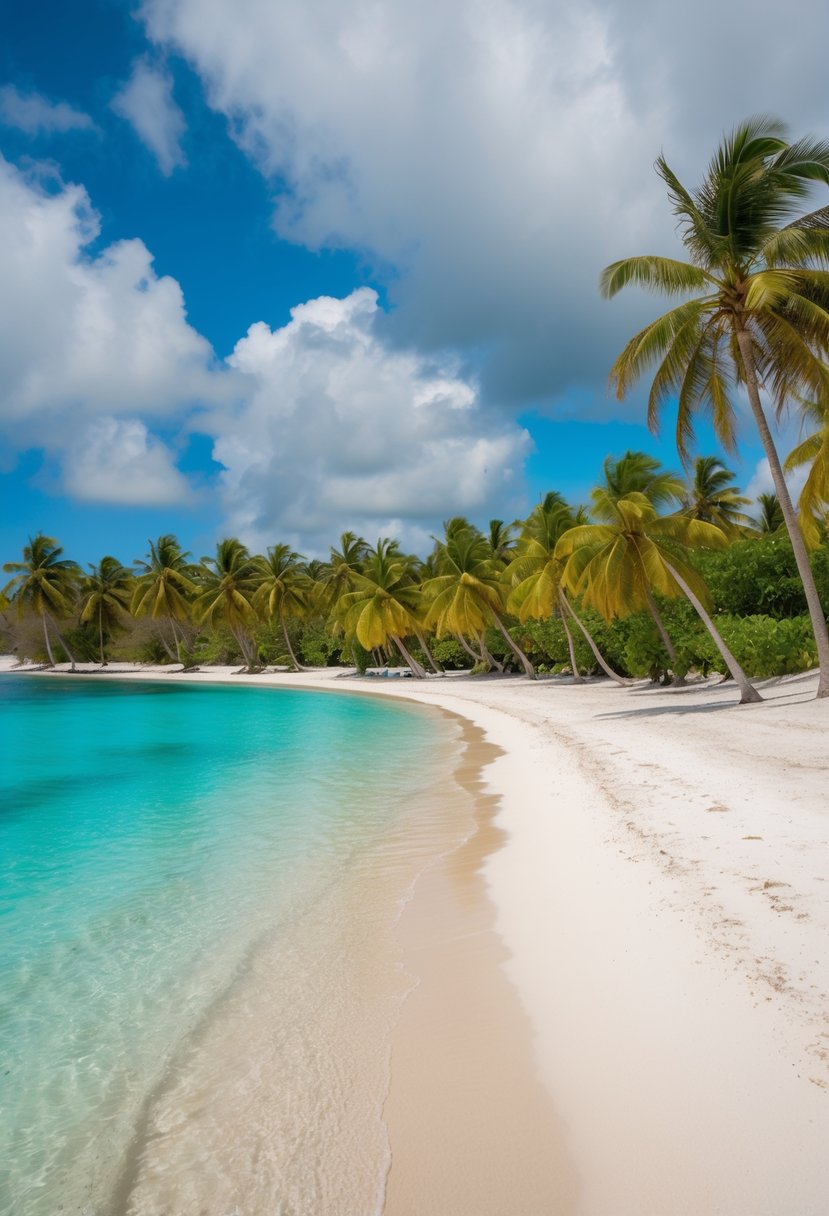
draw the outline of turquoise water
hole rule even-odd
[[[342,960],[378,934],[389,915],[388,900],[356,931],[353,908],[371,904],[350,883],[368,881],[364,866],[399,833],[400,817],[432,799],[435,767],[448,728],[422,710],[369,698],[254,688],[118,681],[110,677],[41,678],[0,677],[0,735],[3,741],[0,811],[0,1212],[20,1216],[111,1212],[107,1197],[118,1182],[125,1197],[140,1174],[135,1137],[160,1135],[155,1120],[198,1126],[207,1083],[224,1087],[226,1111],[238,1100],[231,1092],[243,1068],[237,1042],[262,1031],[263,1012],[274,1019],[259,1049],[282,1075],[277,1113],[271,1078],[256,1077],[257,1115],[248,1096],[234,1118],[253,1119],[248,1140],[282,1117],[291,1128],[306,1120],[306,1151],[326,1155],[331,1145],[313,1146],[323,1095],[309,1095],[309,1067],[327,1093],[333,1083],[321,1061],[341,1058],[332,1042],[349,1018],[358,1026],[366,994]],[[187,1166],[172,1139],[165,1159],[152,1168],[173,1196]],[[400,988],[373,978],[378,1028]],[[190,1076],[200,1080],[175,1099],[189,1114],[158,1113]],[[276,1201],[287,1166],[274,1164],[268,1197]],[[231,1006],[259,966],[261,976],[230,1019]],[[322,991],[328,994],[315,1021],[307,1012]],[[217,1075],[235,1052],[232,1078]],[[251,1027],[239,1036],[239,1018],[247,1016]],[[307,1163],[296,1167],[300,1190]],[[145,1210],[132,1198],[122,1209]],[[148,1202],[147,1211],[174,1211]]]

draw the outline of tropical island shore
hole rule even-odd
[[[487,1061],[487,1019],[474,1026],[474,1005],[461,999],[483,967],[507,975],[521,1001],[492,1022],[504,1037],[491,1046],[494,1073],[503,1062],[501,1047],[517,1033],[531,1042],[533,1067],[552,1106],[544,1112],[521,1080],[524,1059],[505,1062],[506,1112],[531,1101],[523,1127],[529,1136],[549,1116],[550,1140],[528,1144],[528,1177],[538,1174],[533,1160],[548,1147],[560,1185],[555,1211],[601,1216],[818,1214],[829,1204],[829,876],[829,752],[826,703],[812,700],[815,676],[790,677],[760,685],[767,703],[741,709],[732,683],[657,690],[646,682],[625,690],[603,681],[577,687],[567,680],[453,676],[425,681],[357,677],[332,669],[248,677],[227,668],[190,673],[113,665],[98,676],[265,684],[407,697],[459,715],[483,732],[485,742],[467,741],[467,761],[480,765],[493,817],[466,869],[482,872],[501,948],[479,947],[485,916],[441,966],[441,873],[427,872],[401,924],[409,968],[428,942],[414,1025],[404,1009],[393,1050],[388,1115],[393,1157],[387,1211],[506,1212],[497,1195],[487,1208],[449,1203],[437,1167],[433,1193],[419,1194],[414,1208],[406,1177],[429,1175],[438,1068],[451,1067],[458,1012]],[[451,1147],[459,1179],[484,1169],[488,1154],[477,1117]],[[440,1000],[443,983],[472,958],[469,975]],[[435,1069],[420,1067],[422,1043],[431,1043]],[[482,1093],[473,1086],[464,1098],[478,1117]],[[511,1212],[541,1216],[541,1209],[512,1203]],[[450,1129],[464,1114],[452,1101]],[[459,1078],[443,1073],[447,1093]]]

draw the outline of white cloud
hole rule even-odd
[[[322,552],[338,531],[350,527],[372,538],[386,532],[420,546],[442,519],[458,513],[479,516],[500,506],[509,514],[524,505],[522,467],[532,442],[522,428],[484,414],[474,385],[460,375],[455,361],[430,359],[390,348],[381,337],[376,293],[361,288],[342,300],[321,298],[296,307],[287,326],[275,331],[258,322],[237,345],[229,362],[251,379],[252,393],[233,415],[217,410],[208,422],[215,437],[214,457],[225,466],[221,487],[229,529],[258,548],[284,538],[308,551]]]
[[[232,390],[232,375],[215,368],[211,346],[188,325],[180,285],[171,278],[156,276],[149,251],[139,240],[121,241],[90,258],[85,249],[98,235],[98,220],[82,187],[52,182],[48,190],[0,158],[0,417],[6,442],[18,450],[32,446],[73,462],[65,471],[71,493],[82,492],[89,461],[79,466],[78,436],[91,433],[103,458],[132,441],[137,466],[148,470],[145,502],[159,502],[159,479],[168,479],[168,501],[181,498],[181,482],[155,441],[145,434],[143,455],[137,446],[136,421],[121,429],[114,418],[164,420],[167,425],[181,425],[196,403],[216,404]],[[102,498],[101,486],[109,486],[110,501],[139,500],[141,477],[134,477],[127,492],[102,470],[93,497]],[[99,418],[109,419],[108,430],[87,429]]]
[[[163,174],[168,177],[175,168],[187,164],[181,144],[185,129],[184,116],[172,96],[172,78],[169,73],[154,66],[144,59],[135,61],[131,77],[113,100],[112,107],[116,113],[131,123],[142,142],[153,153]]]
[[[764,456],[756,465],[744,493],[752,500],[756,500],[760,494],[776,493],[768,459]],[[785,478],[792,500],[796,505],[798,501],[809,471],[808,466],[803,466],[785,474]]]
[[[64,133],[71,130],[95,130],[95,125],[90,116],[64,102],[53,103],[37,92],[23,94],[12,84],[0,86],[0,123],[20,130],[30,135],[52,132]]]
[[[159,439],[149,433],[144,423],[137,419],[121,419],[102,417],[95,420],[72,440],[64,456],[64,487],[70,496],[80,501],[112,503],[126,505],[159,506],[191,501],[194,497],[186,479],[175,467],[173,454]]]
[[[797,130],[827,127],[824,95],[811,84],[822,76],[827,15],[817,0],[799,0],[782,39],[777,9],[744,1],[699,0],[691,22],[663,0],[589,0],[576,6],[544,0],[436,0],[339,3],[331,0],[144,0],[143,14],[151,37],[185,55],[204,80],[209,102],[229,117],[235,136],[278,189],[275,223],[280,234],[315,248],[326,244],[359,250],[389,275],[397,340],[427,349],[460,348],[481,359],[484,396],[502,403],[550,402],[579,386],[595,398],[595,414],[619,414],[604,390],[608,368],[626,340],[661,304],[632,292],[611,304],[600,301],[596,284],[602,265],[633,252],[676,252],[673,217],[652,165],[661,148],[694,185],[724,127],[757,110],[777,109]],[[734,62],[763,63],[763,72],[733,72]]]

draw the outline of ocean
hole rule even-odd
[[[0,736],[3,746],[0,810],[0,1212],[5,1216],[140,1216],[305,1216],[373,1216],[381,1211],[390,1154],[381,1110],[388,1086],[389,1032],[414,981],[401,965],[393,929],[417,877],[441,849],[450,849],[472,828],[468,797],[452,779],[461,733],[454,719],[414,705],[361,696],[237,686],[120,680],[108,675],[43,678],[10,674],[0,678]]]

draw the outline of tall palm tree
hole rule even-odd
[[[631,613],[646,606],[651,586],[668,599],[685,594],[702,619],[740,690],[742,704],[762,700],[717,630],[705,606],[707,591],[699,574],[676,554],[681,547],[723,548],[728,541],[719,527],[679,514],[659,517],[646,495],[634,493],[616,503],[616,519],[612,522],[578,526],[563,534],[556,548],[556,555],[566,563],[561,582],[586,604],[594,606],[606,620]]]
[[[293,650],[287,626],[287,618],[291,616],[301,616],[308,606],[312,585],[304,565],[304,558],[285,544],[278,544],[268,549],[266,557],[254,558],[257,587],[253,600],[254,605],[262,615],[279,622],[287,650],[295,669],[303,670]]]
[[[135,617],[148,615],[157,622],[159,638],[168,656],[181,662],[181,626],[190,619],[192,600],[196,592],[192,566],[188,561],[190,554],[182,549],[176,537],[165,533],[155,542],[148,540],[149,552],[144,560],[135,561],[136,577],[131,609]],[[169,626],[174,648],[170,646],[164,631],[164,624]]]
[[[128,605],[130,600],[132,573],[114,557],[107,555],[102,558],[99,565],[90,564],[90,572],[83,580],[81,587],[82,594],[80,620],[84,622],[95,621],[97,626],[101,667],[106,666],[105,639],[129,616]]]
[[[759,508],[758,516],[754,522],[757,530],[762,536],[769,536],[779,531],[785,526],[785,522],[780,502],[776,494],[772,493],[760,493],[757,498],[757,504]]]
[[[75,671],[75,660],[59,629],[56,618],[64,617],[73,609],[76,597],[79,568],[76,562],[61,557],[63,550],[53,538],[38,533],[24,548],[22,563],[4,563],[4,572],[14,574],[2,591],[4,595],[9,595],[21,617],[27,609],[34,611],[41,621],[45,645],[50,665],[55,666],[49,631],[49,626],[53,630],[70,660],[71,670]]]
[[[410,577],[407,561],[394,541],[380,540],[366,558],[363,571],[354,573],[351,590],[344,593],[337,604],[336,613],[347,636],[354,636],[368,652],[393,644],[417,678],[424,678],[426,674],[423,667],[406,646],[405,639],[416,632],[421,602],[420,590]]]
[[[825,528],[829,518],[829,406],[826,397],[822,402],[802,401],[801,405],[806,419],[815,425],[816,429],[790,452],[786,460],[786,469],[791,470],[809,464],[809,471],[799,499],[799,523],[807,545],[812,549],[820,543],[821,533],[820,520]]]
[[[636,335],[618,357],[610,373],[620,399],[641,374],[656,365],[649,396],[648,413],[650,427],[656,430],[662,405],[678,399],[677,445],[686,460],[696,410],[710,412],[717,435],[728,451],[733,449],[735,436],[734,389],[745,389],[769,465],[805,592],[821,668],[817,696],[829,696],[829,635],[804,543],[760,394],[761,385],[778,411],[800,395],[823,397],[829,383],[829,206],[799,214],[815,180],[829,185],[829,143],[810,139],[788,142],[783,124],[762,115],[742,123],[722,141],[698,190],[687,191],[661,155],[655,165],[667,188],[691,260],[687,262],[651,255],[628,258],[608,266],[600,277],[603,294],[609,298],[631,283],[668,295],[691,296]]]
[[[515,553],[515,542],[516,523],[508,524],[499,519],[492,519],[489,523],[488,539],[492,558],[506,566]]]
[[[696,458],[693,465],[693,474],[684,497],[684,511],[692,518],[714,524],[719,527],[728,535],[736,535],[742,529],[751,525],[751,518],[741,510],[752,500],[740,494],[734,483],[734,474],[716,456],[702,456]]]
[[[503,619],[507,589],[497,562],[493,560],[489,543],[481,533],[470,525],[465,528],[451,526],[444,541],[438,544],[436,561],[439,573],[425,582],[423,590],[429,601],[429,606],[425,619],[426,626],[435,628],[438,637],[450,634],[480,638],[488,627],[493,626],[499,631],[528,676],[534,679],[536,673],[529,659],[510,634]]]
[[[196,616],[200,623],[208,622],[213,625],[225,624],[236,640],[248,671],[255,668],[256,654],[250,632],[258,619],[253,600],[258,587],[259,572],[255,560],[244,545],[237,538],[225,538],[217,546],[215,557],[203,557],[199,580],[199,590],[194,605]]]

